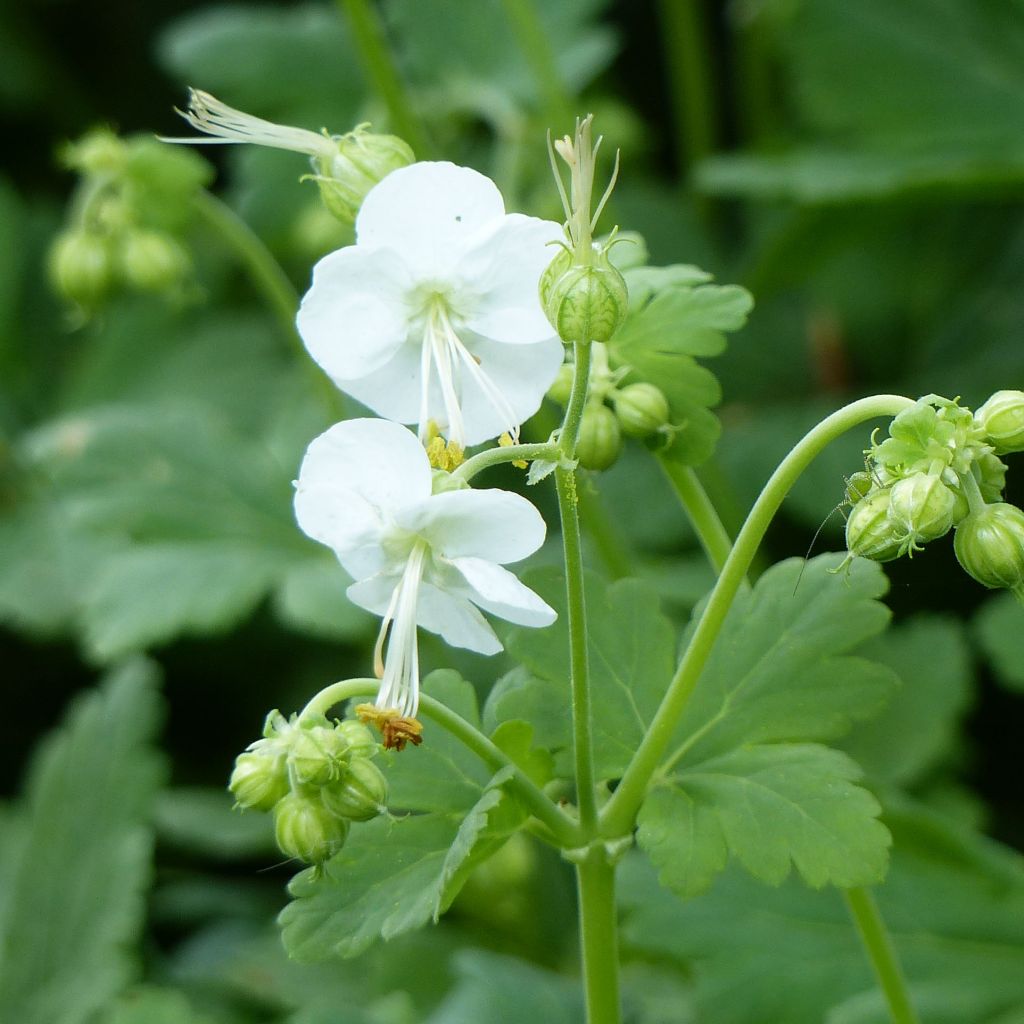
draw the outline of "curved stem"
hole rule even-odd
[[[544,442],[492,447],[473,456],[452,472],[452,477],[468,481],[487,468],[520,460],[528,461],[543,460],[557,460],[561,452],[559,446],[553,442]]]
[[[300,300],[298,293],[279,264],[261,239],[237,213],[211,193],[202,190],[194,197],[197,211],[231,251],[246,270],[255,288],[266,301],[293,349],[315,380],[315,386],[327,410],[336,418],[342,418],[343,412],[341,396],[330,381],[311,360],[296,327],[296,316]]]
[[[587,857],[576,865],[587,1024],[617,1024],[620,1020],[620,1005],[614,868],[602,847],[596,845],[588,853]]]
[[[707,494],[692,468],[672,461],[662,456],[658,456],[658,461],[681,503],[697,534],[699,541],[716,573],[720,573],[732,548],[732,542]]]
[[[366,72],[387,107],[392,127],[396,133],[407,141],[419,159],[429,159],[432,149],[418,119],[385,40],[379,19],[367,0],[336,0],[346,15],[354,36]]]
[[[522,54],[529,64],[545,108],[546,118],[550,125],[562,125],[566,131],[571,123],[573,101],[564,83],[548,33],[540,19],[533,0],[503,0],[505,10]]]
[[[894,946],[870,889],[854,888],[844,891],[844,897],[875,975],[885,997],[893,1024],[919,1024],[919,1019],[911,1001],[905,978]]]
[[[892,395],[880,395],[856,401],[840,409],[813,428],[784,459],[766,484],[745,521],[701,616],[689,645],[643,740],[616,790],[601,814],[602,834],[612,838],[631,832],[648,785],[668,747],[675,729],[711,652],[728,612],[768,526],[795,482],[820,451],[846,431],[872,418],[895,415],[914,404],[911,399]]]
[[[580,845],[581,838],[575,825],[518,767],[502,750],[469,722],[429,695],[420,694],[420,711],[451,734],[476,755],[490,768],[495,771],[510,767],[513,773],[507,784],[534,816],[547,827],[558,845],[564,848],[574,848]],[[313,697],[298,715],[300,720],[309,715],[325,714],[333,705],[352,698],[376,696],[380,683],[376,678],[361,678],[342,681],[328,686]]]

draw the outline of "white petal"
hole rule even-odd
[[[546,524],[537,509],[525,498],[517,494],[497,489],[477,490],[466,489],[433,495],[428,500],[406,508],[396,520],[401,527],[416,533],[427,541],[435,555],[448,559],[464,556],[481,557],[497,563],[516,562],[530,555],[542,545],[546,534]]]
[[[382,533],[404,507],[424,501],[431,495],[431,471],[426,454],[416,437],[402,426],[382,420],[360,419],[338,423],[308,445],[296,485],[295,510],[300,527],[311,537],[332,547],[347,570],[357,577],[380,567],[382,555],[378,555]]]
[[[357,380],[341,380],[335,381],[341,389],[380,416],[398,423],[414,424],[418,422],[420,406],[421,349],[419,344],[407,343],[398,349],[388,363],[375,372]],[[431,382],[429,409],[431,418],[440,421],[444,414],[444,404],[435,374]]]
[[[401,252],[403,259],[416,277],[434,278],[448,274],[478,234],[505,215],[503,199],[495,184],[479,172],[447,162],[420,162],[391,172],[367,194],[356,220],[358,246],[389,247]]]
[[[540,276],[559,251],[549,243],[564,236],[562,230],[555,222],[514,214],[505,217],[488,236],[480,238],[460,262],[455,272],[460,281],[460,291],[475,297],[473,309],[465,321],[466,327],[487,338],[510,344],[530,344],[555,337],[555,332],[541,308],[538,290]]]
[[[452,564],[465,579],[470,591],[466,596],[486,611],[517,624],[534,627],[548,626],[556,620],[557,614],[537,594],[520,582],[514,574],[501,566],[480,558],[458,558],[452,560]]]
[[[369,250],[350,245],[326,256],[314,266],[312,285],[302,300],[297,319],[298,330],[313,359],[337,382],[363,377],[384,365],[407,340],[409,312],[406,299],[413,287],[402,258],[390,250]]]
[[[503,648],[495,633],[476,607],[463,597],[449,593],[425,581],[420,586],[417,608],[417,621],[420,626],[439,635],[450,645],[471,650],[481,654],[490,655],[500,652]]]
[[[515,420],[514,426],[519,426],[536,412],[564,360],[563,344],[556,338],[529,345],[509,345],[470,336],[465,339],[468,348],[479,362],[479,366],[503,397]],[[499,435],[510,428],[507,417],[478,385],[463,370],[462,383],[462,405],[467,445],[474,445]]]
[[[346,590],[347,597],[355,604],[374,614],[383,616],[388,607],[395,587],[401,579],[401,571],[381,572],[353,583]]]

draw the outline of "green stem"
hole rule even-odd
[[[375,12],[366,0],[337,0],[350,24],[365,71],[387,107],[392,129],[407,141],[419,159],[428,159],[432,149],[411,103],[385,40],[383,29]]]
[[[548,33],[539,17],[535,4],[530,0],[504,0],[505,11],[517,40],[520,51],[531,67],[545,110],[545,115],[550,127],[562,126],[562,131],[568,131],[573,118],[573,101],[563,81]]]
[[[513,773],[507,783],[533,815],[547,827],[556,843],[563,848],[577,848],[582,840],[576,826],[515,764],[503,751],[469,722],[429,695],[420,694],[420,709],[424,716],[432,720],[450,733],[494,771],[511,768]],[[328,686],[313,697],[298,715],[300,720],[308,716],[325,714],[333,706],[352,697],[375,697],[379,689],[379,680],[370,677],[342,681]]]
[[[620,1017],[619,975],[614,868],[602,846],[594,846],[576,866],[587,1024],[619,1024]]]
[[[844,892],[846,903],[880,987],[884,994],[893,1024],[919,1024],[919,1019],[910,998],[905,978],[894,946],[870,889],[852,888]]]
[[[562,453],[560,447],[552,442],[545,442],[503,446],[498,446],[488,449],[473,456],[452,472],[451,477],[468,482],[480,472],[495,465],[505,464],[519,460],[528,461],[543,460],[556,461]]]
[[[685,160],[690,166],[711,154],[715,148],[715,129],[716,119],[714,77],[709,58],[714,49],[709,44],[703,0],[659,0],[661,32],[669,72],[676,139],[685,149]]]
[[[300,301],[298,293],[279,264],[261,239],[234,210],[211,193],[200,190],[195,199],[197,211],[233,253],[248,273],[255,288],[263,297],[278,321],[294,352],[308,371],[325,407],[334,418],[341,419],[344,415],[343,403],[340,395],[331,382],[311,360],[296,327],[296,316]]]
[[[575,471],[559,465],[555,472],[565,563],[572,699],[575,771],[580,824],[586,837],[593,836],[597,823],[596,785],[593,762],[591,700],[581,538],[578,514]],[[559,445],[566,461],[573,461],[589,384],[591,345],[577,342],[574,346],[575,360],[574,380],[564,423],[559,436]]]
[[[911,399],[892,395],[880,395],[856,401],[840,409],[813,428],[784,459],[766,484],[750,512],[727,559],[675,674],[647,732],[616,790],[601,814],[602,834],[611,837],[623,836],[631,831],[648,785],[668,747],[676,727],[710,654],[734,598],[742,583],[768,526],[795,482],[810,463],[828,444],[848,430],[872,418],[895,415],[914,404]]]
[[[699,541],[716,573],[720,573],[732,548],[732,542],[707,494],[692,468],[659,456],[658,461],[681,503],[697,534]]]

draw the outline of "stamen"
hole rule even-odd
[[[411,551],[401,578],[394,589],[388,611],[393,616],[381,684],[375,704],[379,709],[396,710],[404,717],[414,717],[418,709],[419,691],[419,669],[416,616],[418,591],[422,578],[426,553],[426,544],[419,540]],[[377,642],[380,646],[388,620],[387,616]]]

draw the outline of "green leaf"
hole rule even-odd
[[[637,297],[631,299],[628,318],[608,345],[612,366],[630,368],[626,382],[644,380],[660,386],[669,402],[672,424],[679,429],[670,436],[667,450],[671,457],[687,464],[699,464],[711,455],[721,427],[709,409],[721,400],[721,390],[712,372],[697,363],[695,357],[719,356],[725,349],[725,333],[742,327],[752,306],[752,297],[741,287],[694,284],[696,268],[663,268],[670,273],[659,279],[652,276],[652,268],[637,268],[624,275],[631,291],[636,283]]]
[[[1009,689],[1024,693],[1024,631],[1021,627],[1024,622],[1024,610],[1010,593],[994,595],[984,603],[975,616],[972,625],[974,635],[982,650],[987,656],[998,679]]]
[[[839,744],[865,770],[872,781],[907,787],[920,783],[955,751],[961,722],[972,696],[972,668],[963,625],[949,616],[918,615],[862,646],[859,653],[893,669],[903,683],[880,715],[856,726]]]
[[[522,1024],[525,1020],[535,1024],[570,1024],[583,1021],[584,1013],[578,985],[573,981],[524,961],[480,950],[468,950],[457,953],[454,962],[457,978],[452,991],[439,1007],[426,1020],[425,1024],[477,1024],[483,1020],[491,1024]]]
[[[124,995],[101,1019],[101,1024],[213,1024],[212,1019],[197,1014],[185,994],[173,989],[149,987],[140,987]]]
[[[226,788],[204,787],[176,787],[161,794],[156,805],[155,821],[158,839],[181,849],[207,857],[229,860],[267,854],[275,849],[272,822],[270,816],[257,812],[241,812],[232,808],[232,799]]]
[[[862,885],[878,881],[884,872],[889,834],[875,819],[880,807],[871,795],[852,784],[862,773],[845,755],[805,741],[836,739],[856,721],[877,712],[899,684],[891,669],[843,653],[885,628],[889,611],[875,600],[886,590],[885,577],[875,563],[859,563],[845,583],[828,572],[835,556],[822,556],[806,564],[796,559],[774,565],[751,590],[737,595],[680,724],[675,748],[667,759],[672,771],[648,796],[640,810],[638,841],[661,871],[663,883],[687,898],[704,891],[732,854],[758,879],[777,885],[787,876],[791,860],[808,884]]]
[[[724,873],[710,892],[685,904],[666,892],[640,857],[630,857],[620,871],[620,894],[625,910],[623,942],[627,952],[669,960],[695,973],[698,1019],[723,1024],[837,1024],[859,1019],[879,1024],[887,1019],[874,995],[875,981],[840,895],[830,890],[815,892],[790,881],[778,889],[763,888],[736,870]],[[1020,1003],[1020,979],[1024,974],[1024,862],[1014,853],[907,803],[886,816],[894,836],[892,868],[884,884],[875,891],[881,911],[893,938],[923,1020],[933,1024],[985,1022]],[[877,1013],[860,1017],[828,1016],[834,1006],[852,1014],[855,998],[875,1006]]]
[[[346,575],[333,556],[326,552],[322,557],[308,559],[288,566],[274,597],[274,609],[283,624],[309,635],[333,640],[358,641],[368,639],[377,625],[377,619],[348,600],[345,593],[347,584]]]
[[[853,785],[862,772],[847,756],[816,744],[752,745],[711,759],[691,769],[676,772],[660,781],[644,802],[638,820],[637,842],[659,869],[662,883],[687,899],[707,890],[715,876],[725,867],[730,853],[757,879],[777,886],[789,875],[791,862],[809,885],[818,888],[826,884],[849,886],[875,884],[884,876],[889,835],[876,818],[881,808],[868,792]]]
[[[303,871],[290,884],[293,901],[280,915],[288,953],[300,960],[319,960],[334,956],[356,956],[378,939],[386,940],[422,926],[446,911],[474,866],[492,854],[523,821],[523,811],[500,789],[510,774],[509,768],[492,777],[480,761],[446,732],[428,724],[422,746],[396,753],[387,767],[390,811],[425,812],[379,818],[353,827],[344,849],[320,868]],[[479,725],[474,689],[449,669],[431,674],[423,689],[474,724]]]
[[[12,885],[0,936],[0,1004],[18,1024],[83,1024],[124,986],[136,968],[132,948],[143,918],[143,892],[149,880],[152,838],[146,823],[161,774],[161,761],[149,746],[160,715],[155,672],[149,664],[136,660],[112,675],[100,690],[78,700],[64,727],[43,746],[28,782],[25,834],[11,874]]]
[[[600,778],[619,777],[639,744],[673,673],[674,641],[672,626],[659,610],[657,597],[645,584],[629,579],[607,585],[598,577],[588,573],[586,587],[592,694],[595,767]],[[568,771],[571,736],[569,669],[566,630],[567,617],[564,579],[559,571],[547,569],[525,574],[524,580],[559,613],[557,625],[544,630],[510,629],[506,648],[526,669],[506,677],[493,689],[484,716],[489,725],[518,718],[533,724],[536,743],[559,753],[558,769],[564,774]]]

